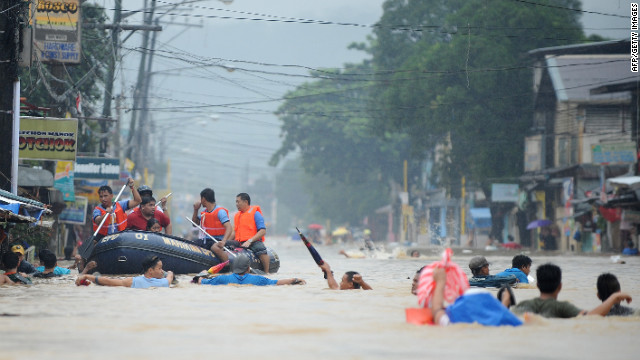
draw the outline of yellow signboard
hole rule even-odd
[[[70,63],[80,63],[81,57],[80,38],[80,0],[60,0],[46,1],[40,0],[37,5],[35,15],[35,39],[34,43],[36,56],[43,62]]]
[[[26,117],[21,117],[20,122],[19,145],[19,159],[25,159],[48,160],[62,160],[75,161],[76,157],[77,143],[77,119],[36,118]]]

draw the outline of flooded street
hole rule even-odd
[[[634,359],[638,357],[636,340],[640,331],[640,318],[611,318],[589,317],[566,320],[537,319],[519,328],[505,327],[493,328],[474,325],[455,325],[448,328],[405,324],[404,308],[416,306],[416,298],[410,294],[411,278],[419,267],[439,258],[436,253],[421,258],[369,259],[348,259],[338,255],[339,247],[318,247],[319,251],[330,264],[338,277],[348,270],[360,271],[374,291],[329,291],[321,273],[302,244],[282,239],[267,238],[267,244],[276,250],[281,260],[280,272],[270,278],[300,277],[308,280],[305,286],[245,287],[231,286],[198,286],[189,283],[190,276],[178,276],[180,283],[175,288],[146,290],[93,286],[77,287],[72,283],[76,275],[53,280],[51,284],[38,283],[31,287],[0,287],[0,308],[2,328],[0,332],[0,359],[216,359],[258,358],[267,359],[423,359],[427,358],[520,359],[594,359],[601,358]],[[563,285],[559,300],[569,300],[582,309],[590,309],[598,305],[595,287],[596,277],[603,272],[612,272],[619,278],[623,289],[634,297],[633,307],[640,307],[640,257],[622,258],[627,264],[615,264],[606,256],[534,256],[532,269],[549,260],[563,268]],[[492,274],[509,267],[512,255],[489,256]],[[515,289],[516,300],[520,301],[537,296],[537,289]],[[466,265],[473,253],[452,257],[469,273]]]

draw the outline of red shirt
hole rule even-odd
[[[139,206],[137,207],[127,216],[127,229],[138,230],[146,230],[147,226],[147,219],[142,216]],[[159,222],[162,227],[165,228],[170,224],[170,219],[163,213],[158,211],[154,211],[154,216]]]

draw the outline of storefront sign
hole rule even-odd
[[[492,191],[491,198],[492,202],[510,202],[517,203],[518,201],[519,189],[518,184],[492,184]]]
[[[592,159],[594,164],[632,164],[636,162],[637,154],[635,142],[625,142],[627,143],[605,144],[592,145]]]
[[[120,178],[120,163],[119,159],[107,158],[98,158],[78,157],[76,161],[75,178],[80,179],[112,179],[116,180]]]
[[[20,122],[19,145],[19,159],[48,160],[64,160],[75,161],[76,157],[77,141],[77,119],[39,118],[25,117],[21,117]]]
[[[34,44],[36,56],[43,62],[68,63],[78,64],[81,60],[80,7],[79,0],[64,0],[42,1],[37,2],[35,17],[35,39]]]

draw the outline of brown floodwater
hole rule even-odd
[[[307,280],[307,285],[259,287],[243,286],[200,286],[189,283],[191,276],[178,275],[179,285],[169,289],[137,289],[74,285],[75,275],[49,280],[38,280],[35,286],[0,286],[0,359],[217,359],[425,359],[429,358],[474,359],[637,359],[640,318],[586,317],[566,320],[537,318],[521,327],[483,327],[478,325],[418,326],[405,323],[404,308],[416,306],[416,298],[410,294],[411,279],[418,268],[439,258],[437,251],[418,259],[390,254],[362,259],[348,259],[338,254],[339,247],[318,247],[319,251],[331,265],[338,277],[348,270],[358,270],[373,287],[374,291],[331,291],[304,246],[299,242],[268,237],[267,244],[276,250],[281,260],[280,272],[270,278],[300,277]],[[596,277],[603,272],[612,272],[619,278],[623,289],[637,299],[630,305],[640,307],[640,257],[624,257],[625,264],[613,263],[609,256],[533,255],[534,266],[551,261],[563,268],[563,289],[559,297],[585,309],[591,309],[599,304],[595,288]],[[494,273],[509,267],[512,254],[487,255]],[[538,295],[536,288],[514,289],[516,300],[521,301]],[[460,254],[452,258],[464,268],[472,254]]]

